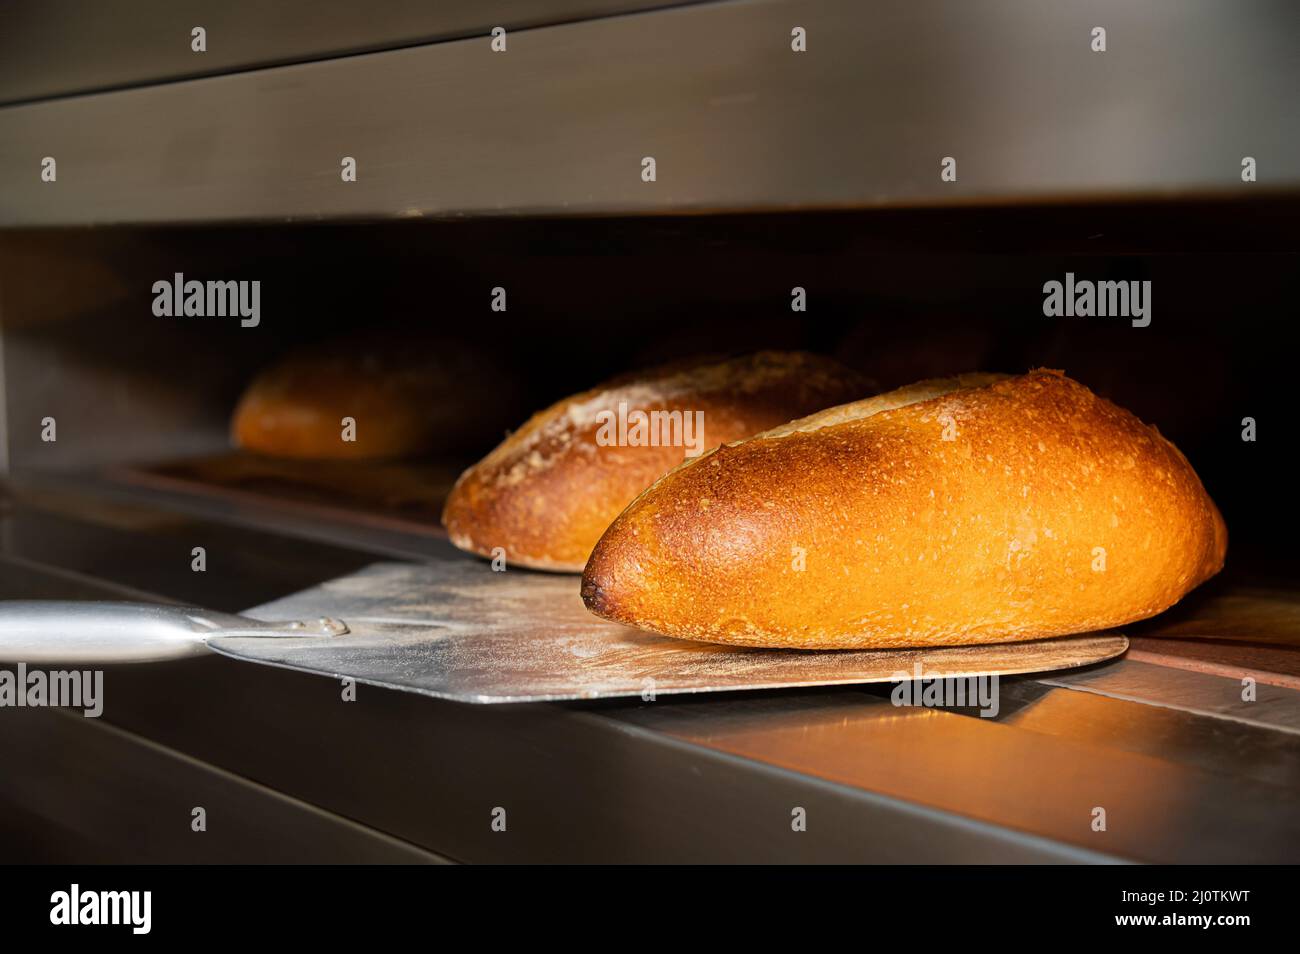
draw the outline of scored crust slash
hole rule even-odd
[[[801,352],[761,352],[733,359],[697,358],[625,375],[558,402],[536,414],[480,462],[463,473],[446,502],[442,520],[453,543],[461,549],[488,557],[501,547],[512,564],[553,571],[581,572],[596,541],[620,511],[655,479],[697,452],[685,422],[703,420],[709,445],[739,440],[794,418],[857,397],[867,389],[867,380],[834,360]],[[628,419],[630,407],[649,420],[679,414],[681,442],[630,438],[629,430],[616,425]]]

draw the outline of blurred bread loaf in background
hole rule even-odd
[[[433,453],[481,451],[484,435],[499,435],[517,414],[519,405],[515,377],[484,349],[422,333],[391,330],[357,334],[301,348],[261,371],[246,389],[233,415],[231,438],[237,447],[272,457],[317,460],[369,460],[409,458]],[[343,418],[355,420],[354,440],[345,440]]]

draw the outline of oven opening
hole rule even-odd
[[[1187,455],[1231,528],[1230,555],[1222,579],[1290,587],[1296,579],[1296,510],[1288,506],[1287,443],[1269,431],[1289,420],[1286,364],[1297,334],[1284,316],[1291,300],[1286,202],[1216,202],[631,219],[575,218],[49,231],[5,237],[5,367],[9,485],[45,494],[68,485],[92,486],[205,513],[271,521],[290,532],[360,534],[413,554],[442,537],[441,508],[457,476],[540,409],[623,373],[701,356],[802,350],[831,358],[864,375],[863,396],[975,370],[1019,374],[1038,367],[1058,369],[1156,427]],[[328,422],[334,447],[276,445],[276,434],[236,434],[235,412],[261,374],[269,390],[304,387],[325,413],[345,412],[357,378],[414,378],[400,400],[419,404],[419,433],[403,432],[402,408],[381,402]],[[1051,314],[1051,282],[1074,288],[1107,282],[1116,316]],[[1255,220],[1249,248],[1215,239],[1221,226]],[[343,435],[354,418],[352,447]]]

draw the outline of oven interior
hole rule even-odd
[[[1226,576],[1285,585],[1295,578],[1296,554],[1286,542],[1297,528],[1288,475],[1289,364],[1295,343],[1293,201],[1216,202],[697,217],[529,219],[15,232],[3,237],[4,395],[7,474],[10,488],[96,487],[208,510],[232,499],[301,518],[306,527],[379,528],[418,551],[421,538],[437,538],[441,500],[460,471],[503,438],[502,426],[618,373],[692,355],[795,348],[831,355],[867,374],[880,390],[963,371],[1059,368],[1156,426],[1188,456],[1224,514],[1232,536]],[[422,460],[380,463],[274,461],[231,449],[229,418],[242,390],[260,368],[311,343],[383,329],[410,336],[418,347],[468,348],[492,358],[485,368],[505,407],[479,413],[471,403],[455,409],[471,435]],[[261,319],[255,328],[235,318],[165,318],[152,314],[153,283],[177,274],[261,280]],[[1043,284],[1067,274],[1151,282],[1151,321],[1142,328],[1123,318],[1044,317]],[[806,311],[791,308],[793,288],[805,289]],[[43,440],[42,420],[57,421],[56,441]],[[505,289],[505,311],[491,308],[495,288]],[[1255,420],[1256,440],[1243,440],[1246,417]]]
[[[1299,273],[1294,199],[1257,199],[688,216],[451,219],[250,225],[34,229],[0,234],[4,477],[0,514],[0,597],[158,599],[238,612],[389,558],[419,560],[447,545],[437,515],[454,477],[504,436],[499,424],[484,420],[470,443],[415,461],[314,465],[263,460],[230,447],[230,412],[254,372],[299,347],[383,327],[490,352],[518,423],[548,403],[630,369],[697,354],[798,348],[835,356],[869,375],[881,390],[960,371],[1059,368],[1156,426],[1187,455],[1223,513],[1231,534],[1226,570],[1171,611],[1129,631],[1135,648],[1210,673],[1267,671],[1296,681],[1300,570],[1291,459],[1294,276]],[[119,671],[114,725],[455,859],[655,857],[652,835],[612,821],[604,843],[559,848],[554,840],[512,853],[454,826],[425,832],[389,779],[382,802],[365,802],[352,785],[332,788],[317,729],[300,724],[307,711],[348,753],[345,764],[384,774],[367,750],[398,721],[442,755],[505,786],[504,768],[465,748],[555,744],[539,735],[554,715],[466,713],[452,703],[414,711],[429,700],[387,699],[361,723],[340,724],[313,681],[238,664],[209,660]],[[857,724],[863,700],[888,704],[878,693],[838,689],[685,700],[655,708],[619,703],[569,707],[712,745],[736,722],[812,725]],[[261,323],[248,329],[232,318],[162,318],[152,314],[153,284],[176,274],[261,280]],[[6,792],[12,811],[1,833],[19,857],[121,857],[87,821],[48,838],[47,787]],[[1151,281],[1151,322],[1044,316],[1043,285],[1070,272],[1081,278]],[[1271,787],[1243,850],[1229,827],[1193,848],[1157,825],[1118,854],[1150,858],[1269,857],[1277,827],[1295,822]],[[1111,733],[1133,757],[1187,747],[1198,771],[1227,772],[1226,750],[1188,728],[1074,720],[1051,728],[1077,747]],[[1027,811],[1031,796],[956,807],[1087,851],[1050,811]],[[1284,738],[1238,728],[1238,745],[1257,748],[1248,784],[1289,784],[1294,768]],[[232,857],[354,857],[364,850],[335,831],[312,849],[261,844],[251,828],[228,846]],[[625,780],[651,770],[655,758],[619,750],[605,737],[592,743],[606,762],[573,769],[592,778],[617,763]],[[970,744],[949,729],[924,772],[895,778],[897,796],[948,771],[938,752]],[[1027,682],[1008,689],[1010,718],[1044,718],[1043,686]],[[5,744],[80,752],[104,747],[30,729]],[[1004,838],[993,848],[946,842],[941,858],[1019,857]],[[1146,768],[1100,758],[1091,770],[1128,787]],[[137,858],[191,858],[193,849],[162,837]],[[218,572],[190,573],[189,548],[202,542]],[[434,800],[454,814],[470,794],[441,788]],[[1009,771],[1025,754],[991,754],[987,772]],[[1204,805],[1229,796],[1197,776]],[[926,856],[915,841],[894,846],[900,859]],[[728,858],[761,858],[765,849],[732,847]],[[807,311],[791,310],[793,287],[806,289]],[[1055,752],[1040,764],[1071,764],[1079,753]],[[506,311],[489,307],[495,287],[507,289]],[[531,793],[540,813],[563,795]],[[44,418],[57,420],[57,441],[42,440]],[[790,758],[834,759],[815,746]],[[229,723],[222,731],[205,722],[215,708]],[[683,839],[661,857],[691,857]],[[1256,440],[1243,440],[1244,418],[1255,420]],[[809,857],[840,857],[829,842]]]

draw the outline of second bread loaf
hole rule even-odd
[[[455,546],[488,557],[500,547],[509,563],[549,570],[580,572],[600,534],[629,502],[658,477],[693,453],[743,438],[798,416],[863,396],[868,386],[861,376],[833,360],[802,352],[763,352],[731,360],[697,359],[626,375],[559,402],[538,413],[460,478],[445,504],[443,522]]]

